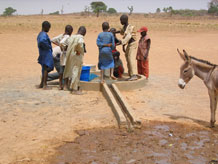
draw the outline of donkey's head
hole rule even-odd
[[[177,50],[180,56],[184,61],[184,62],[180,68],[180,78],[178,84],[178,86],[182,89],[184,89],[187,83],[191,80],[194,75],[194,70],[191,64],[191,59],[190,57],[184,49],[182,54],[177,48]]]

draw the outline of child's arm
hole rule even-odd
[[[127,45],[124,45],[122,46],[123,50],[124,54],[126,51],[126,50],[125,46]]]
[[[76,55],[80,55],[83,51],[84,53],[84,41],[81,37],[79,41],[78,42],[78,43],[75,48],[76,54]]]
[[[131,27],[131,29],[128,29],[127,34],[121,41],[122,45],[126,45],[130,40],[132,37],[132,32],[134,31],[135,27],[133,27],[135,26]]]
[[[66,45],[68,45],[68,41],[69,35],[64,35],[64,38],[61,40],[59,45],[57,46],[60,46],[61,50],[62,51],[66,51],[68,46]],[[63,46],[64,45],[66,46]]]
[[[66,51],[68,47],[69,43],[69,38],[70,40],[69,36],[68,38],[65,39],[65,37],[60,43],[61,52],[62,51]]]
[[[111,47],[112,45],[112,43],[107,44],[103,44],[101,41],[100,36],[98,36],[97,40],[96,43],[97,41],[97,46],[100,48],[107,47]]]
[[[144,59],[147,59],[149,53],[151,41],[149,38],[146,42],[147,42],[147,46],[145,50],[144,57]]]
[[[59,35],[51,39],[51,42],[57,46],[60,46],[60,38],[62,37],[62,33],[61,35]]]
[[[50,40],[48,36],[44,36],[40,37],[38,41],[39,47],[40,47],[45,50],[52,49],[50,42]]]

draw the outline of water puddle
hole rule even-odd
[[[83,130],[77,132],[79,136],[71,143],[68,143],[58,148],[56,156],[53,157],[51,164],[117,164],[123,163],[128,164],[146,163],[153,164],[172,164],[176,163],[197,164],[218,164],[218,136],[217,138],[218,131],[214,131],[210,129],[202,129],[175,123],[159,122],[150,122],[143,125],[141,129],[137,129],[133,132],[129,133],[124,129],[107,128],[91,130]]]

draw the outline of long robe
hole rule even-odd
[[[64,72],[63,77],[66,78],[71,79],[71,81],[70,88],[76,90],[77,90],[79,85],[81,72],[82,68],[84,53],[84,39],[82,35],[78,34],[77,35],[73,35],[66,40],[63,44],[63,46],[67,46],[67,50],[66,57],[67,58]],[[78,51],[79,55],[77,55],[77,53]]]

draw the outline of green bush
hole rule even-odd
[[[56,11],[52,13],[49,13],[49,15],[59,15],[60,14],[59,11]]]
[[[3,12],[3,16],[11,16],[14,12],[18,11],[17,10],[11,7],[5,8],[5,11]]]
[[[116,9],[112,8],[109,8],[107,12],[107,13],[112,14],[116,14],[117,13]]]

